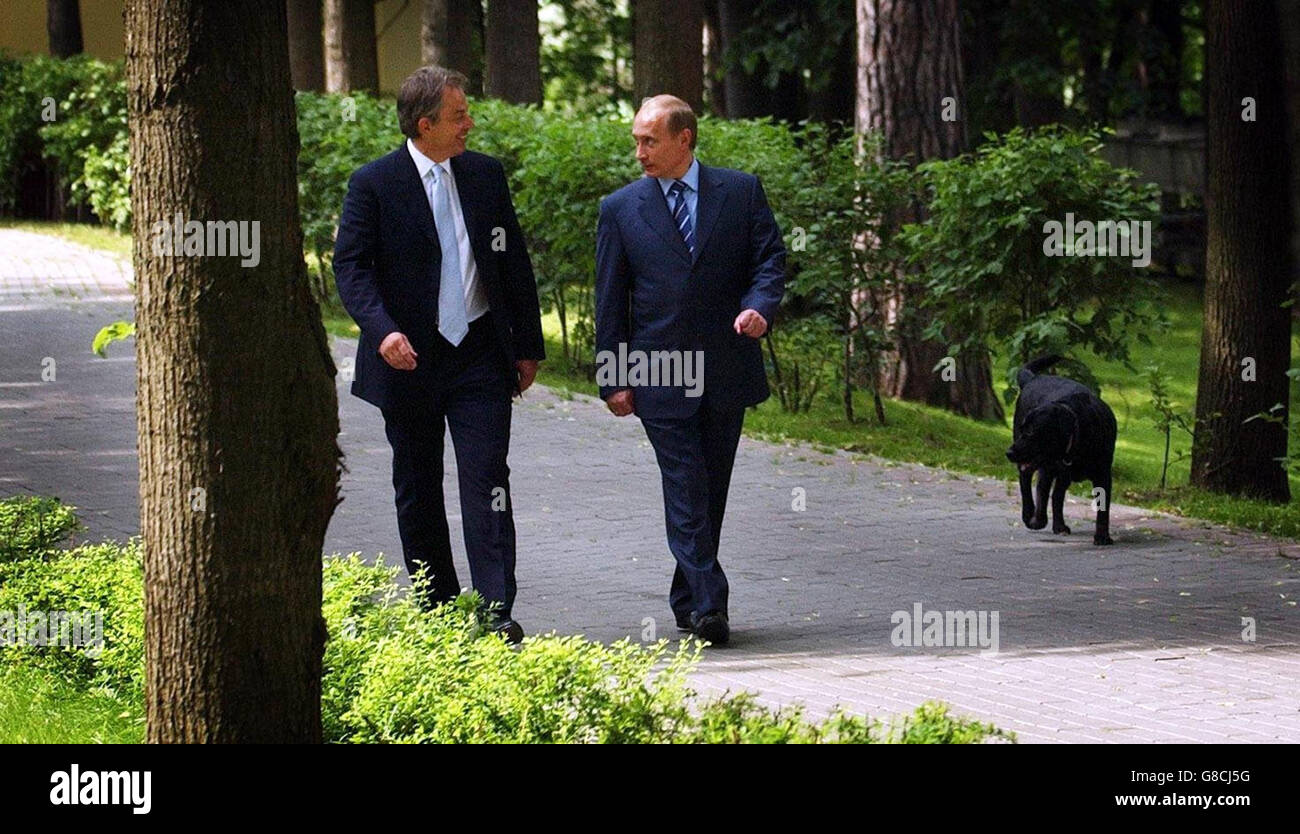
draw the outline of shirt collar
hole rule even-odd
[[[692,162],[686,173],[680,179],[688,186],[689,190],[694,191],[698,194],[699,171],[700,165],[697,158],[693,158]],[[664,194],[667,195],[670,187],[676,181],[672,178],[656,177]]]
[[[440,173],[450,173],[450,159],[445,160],[441,163],[437,163],[425,155],[417,148],[412,140],[408,138],[406,144],[408,150],[416,166],[421,179],[426,178],[430,170],[436,166],[440,169]]]

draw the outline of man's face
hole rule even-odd
[[[685,174],[692,157],[690,145],[690,131],[685,129],[675,135],[670,133],[667,126],[667,114],[652,107],[643,107],[634,118],[632,134],[636,145],[635,155],[645,174],[652,177],[679,177]]]
[[[468,134],[475,124],[469,115],[467,98],[461,89],[449,86],[444,91],[443,101],[437,122],[433,122],[425,116],[418,122],[422,141],[434,152],[432,157],[438,160],[457,155],[466,150]]]

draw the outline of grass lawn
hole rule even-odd
[[[854,404],[857,420],[850,424],[844,417],[838,389],[819,396],[808,413],[785,414],[774,397],[751,412],[746,421],[745,434],[773,441],[809,443],[825,451],[843,450],[1015,481],[1015,471],[1003,456],[1010,441],[1011,406],[1007,408],[1006,425],[984,424],[956,416],[942,410],[896,400],[885,400],[886,427],[876,424],[868,394],[857,391]],[[1282,506],[1216,495],[1187,486],[1190,466],[1190,437],[1175,429],[1166,489],[1159,489],[1165,437],[1153,424],[1155,415],[1146,378],[1117,363],[1081,355],[1102,385],[1102,394],[1115,412],[1119,427],[1115,474],[1116,501],[1300,539],[1300,502]],[[1174,407],[1190,417],[1194,409],[1202,313],[1201,289],[1195,285],[1170,283],[1165,289],[1171,327],[1167,333],[1152,334],[1152,345],[1133,345],[1133,364],[1140,372],[1149,364],[1158,364],[1166,375]],[[567,367],[561,356],[559,319],[551,313],[543,318],[549,360],[543,364],[537,381],[554,388],[596,396],[597,388],[581,371]],[[130,254],[130,237],[101,227],[24,221],[0,221],[4,227],[57,235],[82,244],[126,255]],[[359,330],[342,309],[330,307],[323,314],[326,330],[334,336],[355,337]],[[1300,397],[1293,385],[1291,414],[1300,414]],[[1087,498],[1091,484],[1074,485],[1073,493]],[[1300,478],[1291,476],[1292,494],[1300,496]],[[1001,379],[1002,360],[994,357],[994,378]]]
[[[76,223],[62,223],[43,221],[20,220],[11,218],[0,218],[0,227],[56,236],[87,247],[130,258],[132,243],[130,235],[117,232],[107,227]]]
[[[144,741],[143,705],[127,702],[101,691],[80,689],[64,682],[39,669],[13,665],[0,665],[0,743],[79,744],[91,743],[138,744]]]

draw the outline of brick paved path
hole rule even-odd
[[[740,446],[721,555],[732,582],[733,646],[709,651],[694,680],[702,691],[753,689],[770,705],[800,701],[815,715],[837,704],[874,715],[906,712],[930,697],[1019,733],[1021,741],[1300,741],[1300,546],[1126,507],[1112,509],[1113,548],[1093,548],[1089,507],[1072,499],[1066,510],[1075,534],[1066,538],[1022,528],[1012,483],[745,439]],[[91,356],[88,345],[99,325],[131,315],[124,270],[103,270],[101,255],[0,229],[0,426],[0,496],[29,492],[56,494],[80,508],[94,536],[120,538],[137,532],[132,345],[114,345],[107,361]],[[520,595],[515,614],[530,632],[554,630],[601,640],[677,635],[665,601],[672,565],[665,542],[657,469],[638,421],[614,419],[593,399],[533,388],[515,410],[511,464],[518,530]],[[390,455],[378,413],[340,385],[341,442],[349,470],[327,540],[327,552],[387,553],[389,562],[401,563],[389,476]],[[1000,650],[990,657],[970,648],[911,648],[892,645],[892,613],[924,609],[998,612]],[[450,447],[447,484],[453,529],[459,526]],[[79,301],[38,288],[56,277]],[[56,382],[40,381],[44,357],[57,360]],[[1256,641],[1242,641],[1242,617],[1255,618]],[[791,509],[796,487],[806,494],[806,510]],[[458,535],[453,535],[464,582],[468,576]],[[336,358],[352,356],[353,344],[337,342]]]

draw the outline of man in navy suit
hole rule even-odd
[[[397,99],[399,123],[407,142],[352,174],[341,214],[333,261],[340,297],[361,330],[352,393],[381,408],[393,454],[393,475],[399,531],[408,572],[431,580],[421,601],[426,607],[455,598],[461,589],[453,562],[442,487],[444,430],[449,427],[455,450],[464,536],[474,588],[498,608],[495,626],[511,642],[522,640],[523,628],[510,617],[515,594],[515,536],[507,466],[512,396],[530,387],[544,352],[536,283],[501,164],[495,158],[465,150],[467,137],[474,124],[468,113],[464,75],[436,66],[424,66],[404,81]]]
[[[615,416],[639,415],[657,458],[662,477],[668,543],[677,563],[668,599],[678,626],[716,645],[729,640],[728,583],[717,557],[729,483],[746,407],[762,402],[769,394],[759,341],[775,317],[784,289],[785,248],[759,179],[747,173],[702,165],[694,156],[698,122],[689,105],[674,96],[661,95],[645,100],[632,125],[637,158],[647,176],[602,200],[597,231],[596,340],[598,365],[614,356],[675,356],[679,367],[690,368],[692,356],[703,356],[703,386],[686,384],[687,380],[622,373],[603,379],[599,393]]]

